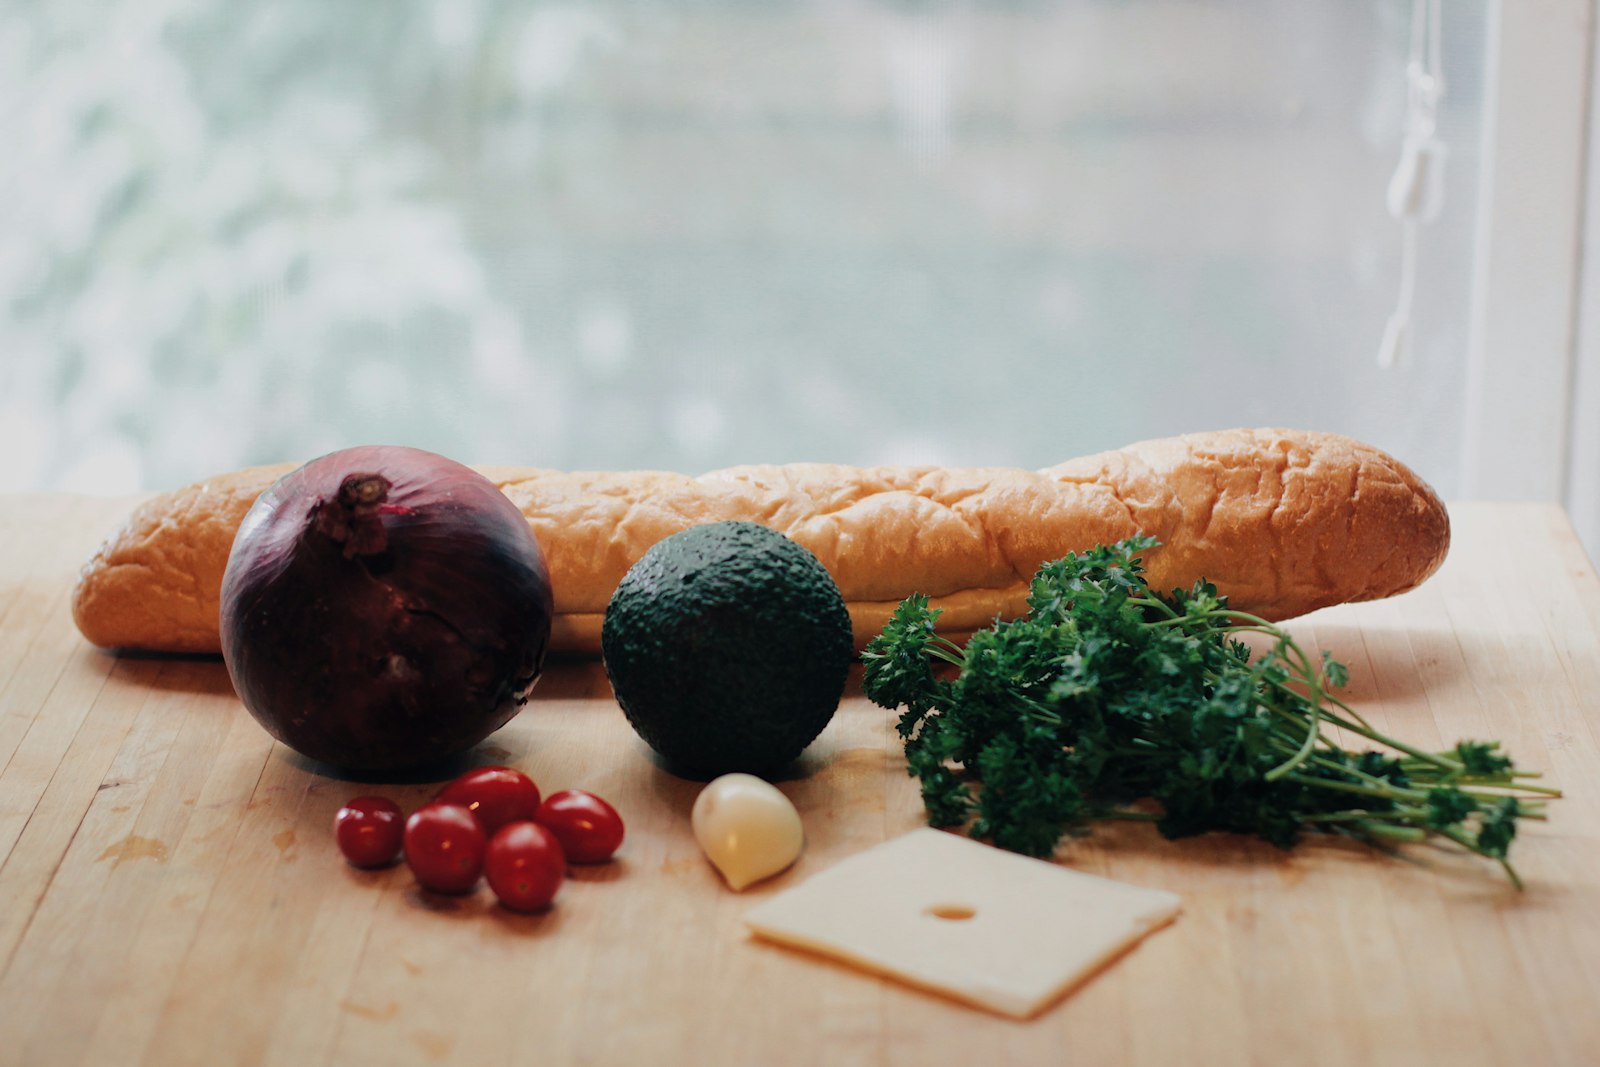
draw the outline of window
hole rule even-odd
[[[1087,0],[759,2],[362,5],[115,0],[95,12],[24,0],[0,17],[0,99],[0,142],[13,146],[0,189],[0,439],[8,488],[167,488],[236,465],[303,457],[361,441],[406,441],[471,462],[699,470],[738,462],[806,460],[1042,465],[1141,438],[1249,423],[1344,431],[1395,452],[1452,498],[1503,484],[1463,464],[1462,443],[1491,423],[1480,400],[1506,379],[1491,334],[1501,320],[1471,313],[1487,279],[1485,119],[1495,113],[1489,60],[1574,34],[1550,9],[1587,27],[1588,0],[1536,6],[1448,0],[1440,41],[1445,79],[1437,130],[1448,150],[1441,214],[1419,230],[1410,352],[1396,367],[1379,367],[1378,348],[1401,287],[1402,229],[1384,204],[1405,125],[1412,0]],[[1542,85],[1581,113],[1588,52],[1581,44],[1577,77]],[[1496,51],[1503,22],[1532,27],[1510,52]]]

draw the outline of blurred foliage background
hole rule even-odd
[[[408,3],[231,0],[6,0],[0,7],[0,489],[164,490],[230,467],[308,457],[356,442],[408,442],[470,462],[697,471],[740,462],[819,460],[1040,466],[1144,437],[1249,423],[1350,432],[1396,452],[1449,495],[1454,486],[1467,335],[1486,0],[1447,4],[1443,135],[1450,148],[1444,215],[1423,231],[1413,353],[1399,368],[1379,369],[1375,355],[1398,284],[1400,233],[1383,200],[1401,142],[1411,5],[1407,0],[791,0],[442,0]]]

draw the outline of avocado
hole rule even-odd
[[[854,650],[850,617],[834,578],[811,552],[780,533],[755,523],[728,521],[692,527],[658,542],[628,571],[608,604],[602,627],[602,659],[617,700],[633,728],[676,774],[707,778],[733,771],[771,772],[794,760],[828,723],[840,702]]]

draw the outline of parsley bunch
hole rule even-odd
[[[1426,752],[1383,735],[1328,691],[1347,682],[1347,669],[1326,654],[1316,661],[1286,632],[1257,617],[1231,609],[1208,582],[1163,597],[1147,587],[1138,556],[1158,543],[1142,536],[1045,564],[1032,580],[1028,615],[975,634],[964,648],[937,634],[927,596],[908,597],[864,653],[866,696],[883,707],[905,709],[898,722],[910,773],[918,779],[931,825],[970,825],[971,834],[1025,855],[1049,856],[1064,835],[1100,818],[1150,819],[1170,839],[1216,830],[1253,834],[1288,848],[1306,831],[1338,832],[1381,845],[1440,837],[1500,863],[1517,886],[1522,884],[1506,858],[1519,819],[1542,818],[1543,799],[1560,792],[1532,784],[1492,742],[1463,741],[1446,752]],[[1348,751],[1329,738],[1329,726],[1375,743],[1382,750]],[[1266,650],[1253,655],[1244,634],[1266,637]],[[1159,814],[1131,806],[1147,797],[1159,804]]]

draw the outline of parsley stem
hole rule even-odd
[[[1346,703],[1324,692],[1323,699],[1329,707],[1338,709],[1337,712],[1324,711],[1324,718],[1335,725],[1373,739],[1381,735],[1368,721]],[[1434,765],[1440,765],[1437,759]]]
[[[1016,698],[1023,705],[1028,717],[1034,720],[1055,726],[1062,726],[1062,720],[1059,714],[1042,702],[1019,693]]]
[[[1157,822],[1163,817],[1160,813],[1138,811],[1127,809],[1112,809],[1103,813],[1100,817],[1104,819],[1122,821]]]
[[[1519,782],[1491,779],[1469,778],[1461,778],[1460,782],[1514,790],[1521,793],[1533,793],[1552,798],[1559,798],[1563,796],[1561,789]]]
[[[1489,775],[1454,774],[1430,775],[1425,771],[1411,771],[1411,775],[1414,781],[1482,790],[1503,790],[1519,793],[1529,793],[1554,798],[1562,796],[1561,789],[1516,780],[1510,776],[1501,774]]]
[[[1318,757],[1312,761],[1318,765],[1354,777],[1375,787],[1386,791],[1386,795],[1401,796],[1423,799],[1426,795],[1425,791],[1397,784],[1336,761]]]
[[[1381,819],[1391,821],[1405,822],[1424,817],[1426,813],[1424,809],[1415,807],[1398,807],[1380,812],[1367,808],[1355,808],[1329,812],[1305,813],[1302,817],[1307,824],[1314,825],[1337,822],[1360,822]]]
[[[1274,782],[1293,771],[1311,757],[1312,752],[1321,735],[1319,720],[1321,710],[1320,687],[1314,680],[1310,683],[1311,693],[1308,703],[1309,713],[1305,736],[1299,747],[1288,759],[1265,773],[1264,778],[1267,782]]]
[[[1171,622],[1183,618],[1164,598],[1148,595],[1130,596],[1130,602],[1135,603],[1142,607],[1154,608],[1164,613],[1167,617],[1165,622]]]
[[[1380,788],[1360,783],[1313,777],[1292,773],[1284,777],[1290,782],[1314,788],[1321,788],[1392,800],[1398,795],[1421,799],[1424,795],[1411,790],[1401,790],[1391,785]],[[1348,767],[1339,769],[1359,775]]]
[[[1516,889],[1521,890],[1525,887],[1518,874],[1504,855],[1499,855],[1486,849],[1466,834],[1454,828],[1440,828],[1439,833],[1460,845],[1480,855],[1496,859],[1505,871]]]
[[[1363,832],[1373,836],[1409,842],[1420,842],[1426,840],[1427,832],[1421,828],[1405,826],[1397,826],[1385,823],[1368,821],[1357,824]]]
[[[1328,716],[1329,720],[1340,727],[1365,738],[1428,763],[1439,768],[1458,773],[1464,769],[1460,763],[1419,749],[1394,739],[1371,728],[1344,721],[1339,716]]]
[[[1507,858],[1503,857],[1496,857],[1496,858],[1512,882],[1514,887],[1519,891],[1523,889],[1524,885],[1520,877]]]

